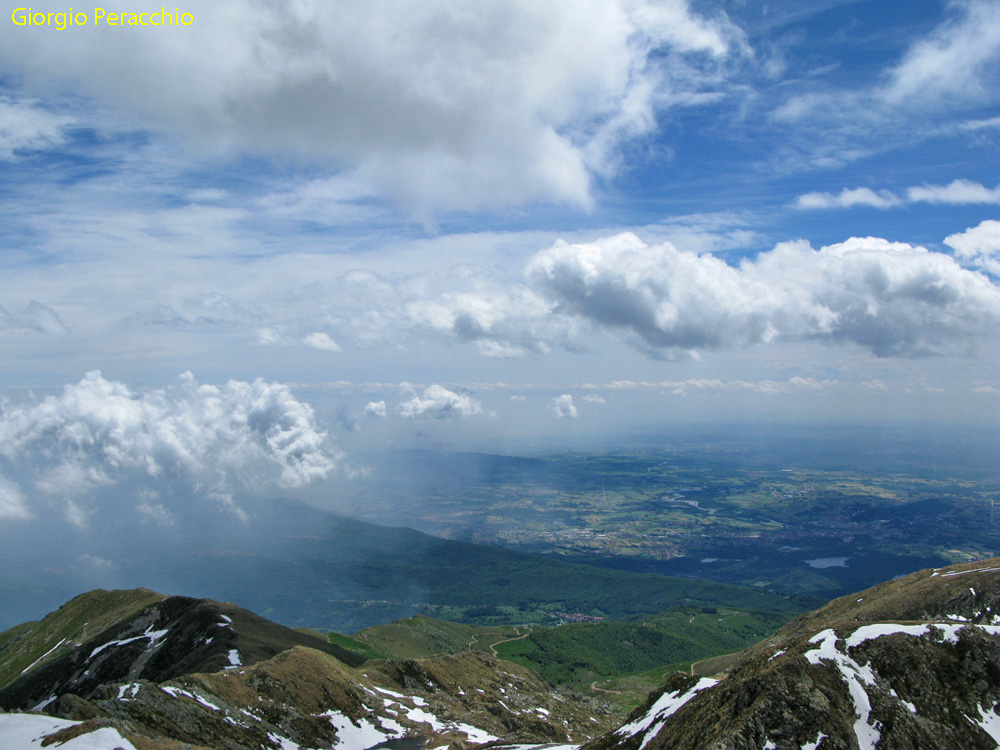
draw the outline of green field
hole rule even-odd
[[[552,628],[534,628],[527,638],[500,644],[496,650],[500,656],[533,668],[549,681],[582,689],[593,683],[671,665],[676,665],[746,648],[774,632],[790,619],[784,615],[710,608],[683,608],[631,623],[618,622],[570,624]]]
[[[791,615],[720,608],[683,607],[632,622],[603,622],[571,623],[554,626],[513,626],[485,627],[449,622],[421,616],[364,629],[350,638],[330,633],[330,640],[355,652],[371,654],[370,658],[424,659],[476,649],[536,670],[549,683],[566,686],[586,694],[605,698],[620,707],[629,709],[637,705],[674,670],[689,671],[693,662],[713,673],[727,668],[733,657],[719,655],[738,652],[773,633],[789,620]]]

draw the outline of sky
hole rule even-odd
[[[163,26],[111,25],[89,6],[71,27],[3,2],[0,48],[0,525],[8,529],[50,515],[83,530],[105,493],[128,485],[136,518],[168,526],[173,516],[159,483],[180,480],[238,516],[234,495],[251,487],[288,491],[365,470],[351,456],[373,447],[499,448],[709,422],[885,425],[997,427],[1000,402],[1000,5],[994,0],[883,2],[823,0],[420,0],[210,0],[181,8],[191,22]],[[106,8],[128,14],[158,10],[136,3]],[[54,2],[31,12],[69,11]]]

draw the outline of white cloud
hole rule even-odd
[[[552,399],[550,403],[550,407],[554,414],[559,418],[578,418],[578,411],[573,402],[572,394],[563,394]]]
[[[303,343],[312,348],[323,351],[336,352],[342,352],[341,348],[329,335],[324,332],[314,332],[309,334],[303,339]]]
[[[93,555],[88,553],[84,553],[77,558],[76,565],[81,568],[90,572],[105,574],[114,570],[117,566],[114,562],[99,556]]]
[[[977,182],[961,179],[957,179],[947,185],[926,185],[908,188],[907,195],[909,202],[925,202],[935,204],[962,205],[975,204],[1000,204],[1000,185],[992,189],[988,188]]]
[[[39,107],[36,102],[29,100],[15,100],[8,97],[0,96],[0,160],[9,160],[24,152],[57,146],[64,142],[63,129],[73,122],[72,118],[55,114]]]
[[[418,325],[454,335],[463,340],[476,342],[480,352],[486,356],[504,358],[525,356],[532,353],[547,353],[550,349],[550,342],[564,334],[563,343],[568,345],[573,331],[551,320],[551,304],[532,290],[522,288],[511,291],[496,289],[484,289],[477,293],[445,293],[435,300],[418,300],[407,305],[407,315],[412,322]]]
[[[782,171],[839,168],[858,160],[898,148],[910,150],[917,144],[948,135],[960,142],[967,141],[968,135],[954,119],[958,112],[972,118],[969,127],[994,127],[981,116],[996,106],[1000,93],[995,83],[1000,75],[1000,6],[993,0],[958,0],[946,4],[945,19],[924,36],[913,39],[895,63],[884,67],[880,74],[866,77],[872,81],[839,88],[826,82],[837,77],[786,79],[771,112],[771,120],[780,127],[783,146],[773,155],[774,168]],[[845,29],[843,42],[865,45],[865,41]],[[835,203],[840,195],[819,197]],[[802,50],[810,57],[812,50]]]
[[[985,220],[978,225],[963,232],[950,235],[944,239],[945,244],[953,248],[957,256],[970,261],[975,265],[996,276],[1000,276],[1000,221],[992,220]]]
[[[375,402],[370,402],[366,405],[364,410],[365,414],[375,417],[382,418],[386,418],[387,414],[387,409],[385,401],[380,400]]]
[[[955,18],[940,25],[934,32],[911,47],[900,64],[891,71],[882,95],[889,104],[906,106],[919,109],[945,102],[989,102],[997,99],[996,81],[1000,65],[1000,6],[992,0],[969,0],[950,4],[957,12]]]
[[[652,355],[681,356],[699,349],[728,349],[780,340],[813,339],[856,343],[880,356],[915,356],[948,352],[966,353],[977,341],[994,334],[1000,315],[1000,290],[981,275],[962,269],[950,256],[876,238],[856,238],[815,251],[804,242],[784,243],[735,268],[714,257],[683,252],[668,243],[649,246],[634,235],[626,234],[585,244],[560,243],[536,255],[528,265],[527,274],[562,314],[577,316],[607,330],[624,332],[629,340]]]
[[[400,415],[406,418],[415,419],[438,419],[461,418],[484,413],[481,404],[467,395],[456,393],[434,383],[426,388],[422,395],[414,394],[412,398],[400,404]]]
[[[487,208],[538,200],[590,205],[592,173],[608,170],[621,143],[655,127],[655,108],[700,92],[729,50],[744,47],[740,35],[725,17],[703,18],[692,13],[686,0],[576,0],[564,3],[540,3],[524,0],[484,3],[479,0],[369,0],[303,0],[294,4],[220,0],[197,6],[194,24],[169,34],[118,34],[111,45],[107,33],[28,34],[9,23],[0,28],[5,67],[29,73],[28,80],[72,81],[79,90],[145,116],[154,127],[177,129],[208,150],[294,153],[319,162],[352,170],[352,180],[391,194],[416,211]]]
[[[29,511],[24,495],[17,484],[0,475],[0,522],[12,520],[25,520],[31,518],[33,514]]]
[[[261,492],[268,487],[298,487],[331,475],[343,458],[316,424],[311,407],[295,399],[286,386],[258,380],[252,383],[232,381],[223,386],[199,385],[188,372],[172,388],[135,392],[122,383],[107,380],[93,371],[78,383],[66,386],[59,395],[17,405],[7,405],[0,414],[0,462],[7,477],[32,485],[37,494],[65,502],[67,519],[81,527],[91,512],[85,504],[111,487],[126,484],[137,488],[142,501],[137,510],[152,521],[167,522],[170,513],[152,488],[179,482],[189,489],[183,494],[231,496],[234,490]],[[18,488],[6,487],[4,506],[17,508]]]
[[[902,205],[902,201],[895,195],[886,189],[877,192],[865,187],[853,189],[844,189],[836,195],[830,193],[814,192],[798,196],[796,200],[796,207],[802,209],[850,208],[856,206],[867,206],[882,209],[892,208]]]
[[[583,400],[589,403],[602,404],[606,403],[605,399],[599,395],[595,394],[590,394],[583,397]]]
[[[343,176],[315,179],[274,190],[256,201],[258,206],[273,217],[337,226],[360,221],[371,221],[385,211],[372,203],[377,197],[368,186]]]
[[[605,328],[632,332],[649,352],[661,351],[677,357],[698,348],[725,348],[760,342],[774,337],[770,317],[780,302],[766,284],[712,256],[681,252],[670,243],[648,246],[633,234],[624,234],[587,244],[559,243],[537,254],[526,267],[529,278],[549,296],[558,311],[580,317]]]
[[[154,501],[158,496],[156,492],[147,491],[141,503],[136,506],[136,509],[141,515],[145,521],[163,527],[173,526],[176,520],[174,515],[163,503]]]
[[[905,201],[888,190],[875,191],[869,188],[844,189],[838,194],[819,192],[812,192],[798,196],[795,202],[795,207],[803,210],[849,208],[856,206],[866,206],[882,209],[901,207],[909,203],[925,202],[935,204],[958,205],[981,204],[1000,204],[1000,186],[990,189],[977,182],[963,179],[957,179],[947,185],[928,184],[907,188]]]

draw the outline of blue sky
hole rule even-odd
[[[541,435],[572,436],[711,420],[995,424],[1000,402],[1000,160],[1000,6],[995,2],[689,2],[680,0],[275,2],[220,0],[198,4],[191,27],[17,27],[6,2],[0,32],[0,385],[6,393],[0,440],[11,463],[68,430],[83,430],[106,451],[127,401],[145,405],[134,434],[144,436],[164,407],[203,413],[207,398],[183,374],[206,388],[263,380],[307,437],[327,459],[368,444],[507,442]],[[5,479],[10,517],[43,478]]]

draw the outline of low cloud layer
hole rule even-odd
[[[66,386],[59,395],[19,405],[7,405],[0,413],[0,519],[26,518],[32,511],[58,508],[70,523],[83,527],[103,496],[114,496],[116,487],[128,486],[135,496],[134,510],[146,519],[168,524],[172,516],[165,497],[204,498],[232,506],[232,493],[300,487],[329,476],[341,465],[342,455],[317,426],[311,407],[295,398],[286,386],[258,380],[252,383],[232,381],[221,387],[198,384],[188,372],[172,388],[136,392],[93,371],[77,384]],[[179,482],[184,491],[173,493]]]

